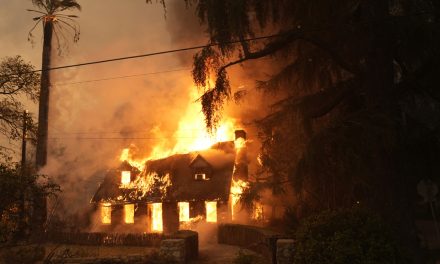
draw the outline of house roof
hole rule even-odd
[[[144,172],[139,174],[135,181],[139,184],[134,184],[128,188],[120,188],[120,170],[112,170],[108,172],[104,180],[93,197],[91,202],[106,202],[119,203],[142,202],[177,201],[208,200],[228,200],[235,159],[235,151],[233,142],[221,142],[206,150],[184,154],[177,154],[163,159],[147,161]],[[198,181],[194,177],[194,170],[191,165],[197,160],[208,163],[210,167],[210,179]],[[135,186],[144,186],[149,183],[148,193],[143,189]],[[154,184],[148,181],[149,177],[155,177],[156,180]],[[166,181],[168,176],[170,181]]]

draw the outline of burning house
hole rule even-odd
[[[136,226],[136,231],[143,232],[158,232],[171,233],[180,229],[186,229],[191,222],[198,221],[204,221],[208,223],[226,222],[234,219],[239,211],[238,204],[238,194],[242,192],[247,183],[248,174],[245,145],[246,133],[242,130],[235,130],[235,141],[218,142],[207,149],[180,154],[175,154],[164,158],[147,160],[141,168],[125,160],[118,169],[114,169],[109,171],[93,197],[91,201],[99,212],[101,227],[109,231],[116,226],[123,226],[126,231]]]

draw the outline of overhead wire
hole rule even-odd
[[[73,85],[87,83],[105,81],[119,79],[131,78],[136,77],[159,74],[175,72],[189,70],[192,68],[178,68],[176,69],[168,70],[152,72],[143,73],[130,75],[123,75],[119,76],[111,77],[96,79],[86,80],[74,82],[66,83],[57,83],[50,85],[53,86],[60,86]]]

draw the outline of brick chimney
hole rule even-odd
[[[242,139],[246,140],[246,132],[243,130],[235,130],[235,140],[236,140],[240,138],[244,138]]]

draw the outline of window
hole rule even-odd
[[[151,225],[150,228],[152,232],[161,232],[163,231],[162,212],[162,203],[153,203],[148,205],[151,216],[151,222],[150,220]]]
[[[111,205],[109,204],[102,204],[101,207],[101,223],[104,224],[111,224]]]
[[[206,210],[206,222],[217,222],[217,202],[215,201],[207,201],[205,202]]]
[[[121,174],[121,184],[124,185],[128,185],[131,181],[131,172],[129,171],[122,171]]]
[[[129,224],[133,224],[134,222],[134,210],[135,212],[134,204],[125,204],[124,207],[124,215],[125,223]]]
[[[189,213],[190,208],[189,206],[189,202],[180,202],[178,203],[179,211],[179,221],[182,222],[186,222],[190,220]]]
[[[209,180],[209,178],[208,178],[206,173],[196,173],[195,176],[195,180],[201,180],[199,181],[204,180]]]

